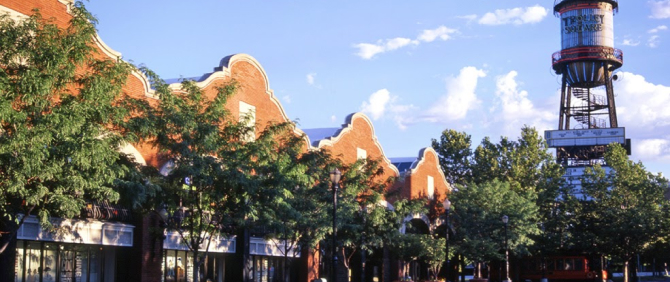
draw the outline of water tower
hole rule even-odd
[[[557,149],[557,161],[567,167],[567,173],[581,174],[584,167],[596,164],[605,165],[603,159],[606,146],[614,141],[630,149],[630,142],[625,139],[625,129],[618,126],[612,81],[616,78],[614,71],[623,65],[623,54],[621,50],[614,48],[613,18],[618,9],[618,2],[614,0],[555,0],[554,13],[560,19],[561,29],[561,50],[552,55],[552,64],[554,71],[562,77],[561,97],[559,115],[559,129],[545,132],[545,138],[550,146]]]

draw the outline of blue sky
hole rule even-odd
[[[244,52],[257,59],[268,73],[270,85],[291,119],[297,120],[301,128],[335,127],[341,125],[348,114],[363,111],[373,120],[376,134],[388,157],[414,157],[446,128],[468,132],[476,145],[487,135],[497,142],[501,135],[516,139],[523,124],[534,126],[541,132],[558,128],[560,77],[551,70],[551,54],[560,50],[560,21],[553,14],[553,1],[490,0],[396,1],[305,0],[295,1],[255,1],[93,0],[84,4],[97,18],[100,37],[111,48],[122,53],[125,60],[146,65],[164,78],[194,77],[213,70],[224,56]],[[619,123],[633,143],[633,160],[641,160],[650,171],[670,175],[670,110],[666,109],[670,103],[670,0],[620,0],[619,11],[614,18],[615,47],[624,50],[624,64],[614,85]]]

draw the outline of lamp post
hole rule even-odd
[[[506,273],[506,277],[505,282],[511,282],[511,280],[509,277],[509,266],[508,247],[507,227],[507,226],[509,219],[508,215],[503,215],[502,220],[504,224],[505,240],[505,253]]]
[[[365,232],[367,217],[367,208],[366,206],[362,206],[360,211],[361,211],[362,220],[363,224],[363,231],[361,234],[361,243],[362,241],[360,253],[361,251],[361,282],[366,282],[365,278],[366,256],[366,252],[364,247],[366,238],[365,237]]]
[[[445,229],[446,251],[445,257],[446,267],[446,281],[449,282],[450,276],[450,271],[449,250],[449,223],[450,217],[449,219],[451,203],[447,198],[443,203],[443,208],[444,206],[446,216]]]
[[[330,179],[332,184],[333,198],[333,209],[332,213],[333,221],[333,228],[332,243],[333,247],[332,258],[332,265],[331,282],[337,282],[337,262],[338,264],[337,255],[337,223],[336,225],[337,219],[337,213],[336,215],[337,207],[337,191],[339,187],[338,183],[339,183],[341,176],[341,172],[336,168],[330,172]]]

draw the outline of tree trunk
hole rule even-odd
[[[194,251],[193,258],[194,262],[192,266],[193,270],[192,276],[193,282],[199,282],[199,270],[201,262],[201,261],[198,256],[198,250]],[[188,263],[188,258],[187,261]]]
[[[366,258],[366,254],[365,250],[361,249],[361,282],[365,282],[365,274]]]
[[[465,260],[463,255],[461,254],[459,254],[459,261],[461,268],[461,282],[465,282],[465,271],[464,271],[466,266],[465,264]]]
[[[629,272],[628,274],[629,268],[629,260],[627,260],[624,262],[623,277],[623,282],[629,282]]]
[[[16,238],[16,231],[18,227],[13,221],[9,222],[2,222],[2,228],[0,238],[0,248],[2,248],[2,251],[0,251],[0,281],[13,281],[14,279],[16,254],[17,239]]]
[[[284,253],[283,263],[283,267],[284,271],[283,272],[284,280],[285,282],[289,282],[289,266],[287,262],[287,250],[285,250]],[[286,245],[286,242],[285,243]]]
[[[476,279],[480,279],[482,278],[481,271],[481,262],[476,262],[475,265],[475,271],[474,278]]]

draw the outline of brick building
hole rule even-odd
[[[159,226],[160,219],[157,213],[150,213],[141,218],[130,219],[122,217],[101,219],[94,216],[86,219],[61,221],[64,225],[79,229],[82,238],[54,238],[40,229],[35,220],[28,220],[17,236],[16,281],[72,281],[79,276],[84,281],[189,281],[191,275],[185,275],[184,280],[179,280],[178,268],[187,269],[192,257],[175,233],[167,231],[165,239],[152,235],[151,229]],[[399,179],[393,186],[401,190],[402,198],[432,198],[436,196],[443,198],[449,193],[450,188],[440,168],[436,152],[431,148],[420,149],[417,157],[403,158],[388,158],[375,134],[371,120],[361,112],[348,115],[340,128],[296,129],[296,134],[305,134],[306,148],[313,150],[326,150],[345,163],[352,163],[361,158],[381,159],[385,178],[392,177]],[[227,108],[235,118],[250,114],[258,135],[269,123],[290,121],[268,82],[268,76],[259,62],[249,55],[235,54],[224,58],[212,71],[191,79],[210,97],[216,94],[216,88],[233,79],[239,83],[239,89],[228,102]],[[209,268],[214,281],[272,281],[271,270],[277,263],[280,255],[275,246],[261,238],[248,235],[218,241],[210,252]],[[70,17],[68,10],[72,0],[0,0],[0,13],[7,13],[13,18],[19,20],[31,14],[36,7],[45,18],[54,18],[57,25],[66,26]],[[147,144],[126,144],[123,151],[134,155],[138,163],[155,167],[163,171],[169,169],[156,150]],[[140,72],[134,72],[128,79],[123,89],[127,94],[152,101],[156,99],[148,81]],[[402,276],[396,263],[385,250],[381,264],[371,266],[369,277],[390,282]],[[303,274],[294,276],[304,282],[319,278],[319,257],[306,254],[299,259],[300,266],[293,270]],[[95,43],[100,51],[97,55],[120,61],[122,55],[107,46],[97,37]],[[166,80],[173,91],[180,91],[179,80]],[[123,207],[95,207],[90,209],[118,209],[124,211]],[[419,220],[429,224],[426,216],[417,216]],[[391,202],[385,204],[392,208]]]

